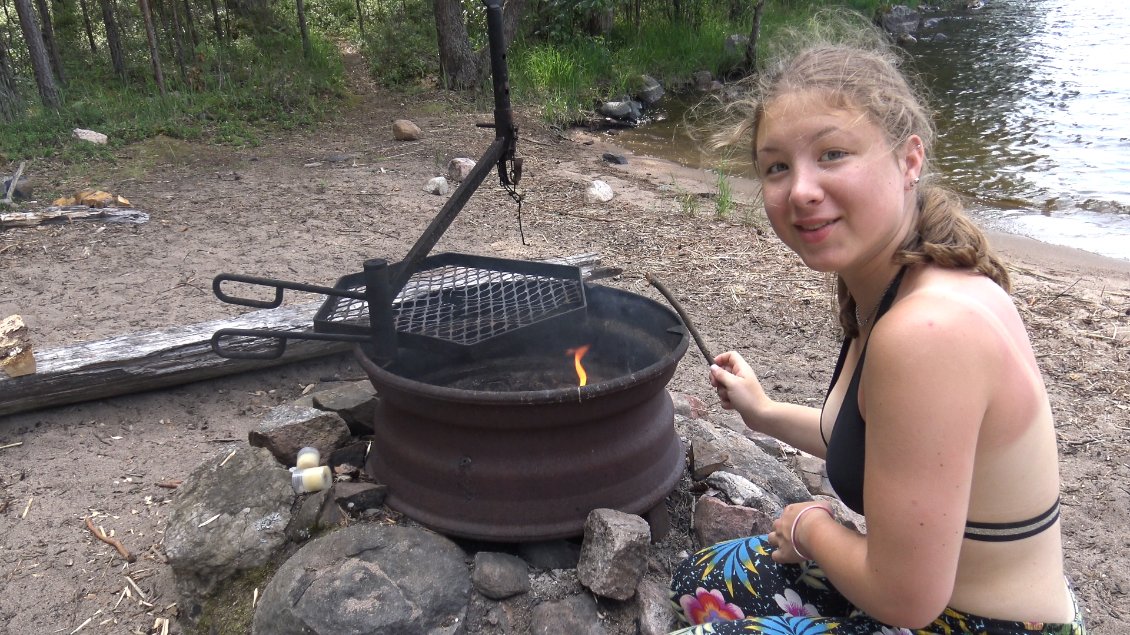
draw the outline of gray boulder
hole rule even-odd
[[[165,553],[173,572],[180,597],[178,602],[190,621],[199,615],[204,601],[220,582],[269,563],[286,546],[285,530],[290,519],[290,509],[295,495],[290,484],[291,476],[266,449],[244,447],[235,451],[234,455],[222,453],[197,467],[175,492],[165,534]]]
[[[778,506],[810,500],[811,496],[807,488],[794,472],[766,452],[756,443],[728,428],[718,427],[705,420],[691,420],[676,415],[675,420],[677,432],[692,445],[697,441],[708,443],[729,457],[719,469],[741,476],[765,491]]]
[[[470,596],[471,582],[464,552],[450,540],[428,531],[403,527],[364,523],[339,530],[309,542],[288,559],[268,584],[257,607],[252,628],[252,635],[337,635],[342,634],[453,635],[462,628]]]
[[[634,95],[637,100],[646,107],[653,106],[661,100],[665,93],[663,88],[659,81],[649,75],[644,74],[638,76],[634,81]]]
[[[888,33],[896,37],[910,35],[918,30],[921,19],[920,14],[907,6],[903,5],[895,5],[879,13],[877,20],[880,27]]]
[[[574,595],[559,601],[544,602],[536,606],[532,612],[530,632],[537,635],[607,635],[607,630],[601,622],[595,600],[590,595]]]
[[[312,407],[298,404],[283,404],[272,409],[256,429],[249,432],[248,438],[250,445],[267,449],[285,466],[295,466],[297,452],[304,447],[314,447],[325,458],[351,438],[349,427],[339,415],[333,412],[325,412]]]

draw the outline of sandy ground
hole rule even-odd
[[[472,125],[485,117],[432,94],[404,97],[368,90],[345,113],[317,129],[276,138],[255,149],[215,148],[163,138],[124,148],[113,163],[66,168],[33,162],[28,170],[43,201],[90,186],[121,194],[152,216],[146,224],[90,222],[0,230],[0,316],[22,314],[37,349],[234,316],[242,309],[219,302],[210,292],[211,277],[224,271],[324,284],[359,270],[366,257],[402,258],[440,208],[443,199],[421,191],[426,179],[444,173],[450,157],[479,157],[494,133]],[[348,354],[155,391],[0,417],[0,633],[148,633],[176,611],[172,575],[162,556],[162,533],[172,492],[157,483],[182,478],[203,459],[243,442],[265,412],[308,391],[364,376]],[[753,184],[736,183],[736,208],[720,217],[713,176],[637,156],[617,167],[600,160],[614,138],[594,133],[560,133],[523,120],[520,150],[526,158],[520,228],[516,204],[489,177],[434,249],[533,260],[593,252],[624,274],[599,282],[664,300],[644,279],[653,272],[675,293],[714,352],[736,347],[754,364],[775,396],[805,404],[821,399],[838,348],[828,279],[807,270],[777,243],[753,202]],[[1130,545],[1130,465],[1130,265],[1003,235],[995,243],[1012,261],[1016,301],[1027,321],[1055,408],[1061,445],[1067,564],[1095,633],[1130,633],[1130,581],[1125,564]],[[701,397],[717,410],[700,354],[692,346],[670,388]],[[119,538],[139,559],[129,565],[84,526],[87,517]],[[610,183],[617,196],[608,204],[586,204],[583,189],[595,177]],[[425,131],[418,142],[394,142],[390,123],[410,117]]]

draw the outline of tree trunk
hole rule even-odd
[[[97,55],[97,47],[94,37],[92,24],[89,15],[87,4],[87,0],[79,0],[81,9],[84,27],[91,53],[93,57]]]
[[[28,49],[41,100],[45,107],[56,111],[61,104],[57,88],[51,70],[46,48],[42,39],[42,35],[36,22],[36,16],[29,0],[14,0],[23,33]]]
[[[459,0],[433,0],[440,57],[441,73],[447,88],[455,90],[465,90],[477,86],[489,72],[489,47],[476,52],[471,47],[463,14],[463,6]],[[508,0],[503,8],[504,49],[513,40],[526,0]]]
[[[614,25],[614,11],[612,7],[597,7],[589,10],[584,18],[586,31],[589,35],[598,36],[608,36],[611,32]]]
[[[14,77],[10,62],[10,53],[6,36],[0,30],[0,122],[11,122],[19,112],[20,97],[16,90]]]
[[[147,0],[138,0],[140,9],[143,17],[149,47],[151,66],[153,73],[154,79],[162,96],[166,95],[166,89],[161,66],[156,33],[154,27],[149,5]]]
[[[99,0],[106,34],[107,46],[110,52],[112,66],[116,75],[124,82],[127,78],[120,35],[114,12],[113,0]]]
[[[179,15],[178,4],[175,0],[171,0],[167,8],[162,5],[163,10],[168,11],[170,24],[168,25],[168,29],[175,58],[177,65],[182,86],[187,84],[187,79],[186,56],[184,48],[184,34]]]
[[[184,0],[183,5],[186,27],[193,52],[198,47],[199,43],[197,34],[195,28],[195,22],[192,13],[191,6],[188,0]]]
[[[210,0],[214,23],[214,30],[218,43],[222,43],[224,40],[224,32],[220,17],[216,0]]]
[[[475,86],[480,78],[480,62],[471,47],[463,15],[463,4],[458,0],[434,0],[433,4],[437,31],[441,76],[447,89],[464,90]]]
[[[746,73],[751,74],[756,73],[757,55],[757,49],[764,7],[765,0],[757,0],[754,6],[753,17],[753,22],[749,39],[746,47],[744,64]]]
[[[355,0],[356,7],[357,11],[359,31],[360,38],[363,42],[365,38],[364,27],[364,16],[361,3],[361,0]]]
[[[307,27],[304,4],[303,0],[296,0],[296,6],[297,16],[301,39],[304,57],[308,59],[312,56],[312,50]]]
[[[58,46],[55,41],[51,18],[51,13],[46,0],[37,0],[37,5],[40,16],[40,24],[43,41],[47,51],[52,68],[60,84],[66,84],[66,79]]]

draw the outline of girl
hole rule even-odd
[[[928,161],[934,136],[928,112],[900,71],[893,52],[840,45],[815,45],[761,75],[748,118],[736,133],[752,139],[754,165],[762,186],[765,210],[775,232],[811,269],[838,275],[839,319],[846,336],[822,409],[774,401],[766,395],[750,365],[733,350],[717,357],[709,375],[724,408],[738,411],[748,426],[825,459],[830,482],[845,504],[866,517],[866,536],[835,522],[829,506],[811,502],[787,506],[768,535],[736,540],[699,550],[676,569],[672,596],[689,627],[678,633],[886,633],[1085,634],[1081,613],[1065,579],[1059,519],[1058,455],[1049,402],[1025,328],[1010,298],[1008,274],[954,196],[930,183]]]

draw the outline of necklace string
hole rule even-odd
[[[859,306],[857,302],[854,311],[858,327],[861,331],[867,328],[875,319],[884,299],[899,282],[905,269],[901,269],[890,281],[870,311],[869,311],[861,318],[859,311]]]

